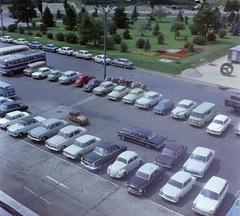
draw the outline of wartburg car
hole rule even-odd
[[[92,92],[94,88],[99,86],[99,85],[103,82],[99,79],[93,78],[95,79],[91,79],[84,87],[83,85],[83,90],[88,92]]]
[[[75,111],[70,111],[68,115],[68,118],[74,122],[78,124],[76,125],[83,125],[88,123],[89,121],[89,119],[83,115],[84,114],[80,111],[74,110]]]
[[[172,110],[171,115],[173,118],[184,119],[191,114],[192,110],[196,108],[197,104],[196,102],[186,99],[185,99],[181,101],[180,101],[176,107],[176,108]]]
[[[206,132],[210,134],[219,135],[221,135],[226,129],[230,124],[231,123],[231,119],[228,117],[224,115],[217,115],[213,120],[211,124],[207,127]]]
[[[113,90],[113,91],[108,94],[107,97],[109,100],[113,100],[117,101],[121,98],[129,93],[130,89],[125,87],[126,86],[116,86]]]
[[[163,96],[160,94],[156,92],[150,91],[148,92],[146,92],[143,97],[138,99],[139,100],[136,100],[135,104],[138,108],[142,108],[149,109],[154,105],[158,103],[159,101],[163,99]]]
[[[97,87],[93,89],[93,92],[97,95],[101,95],[103,96],[108,93],[112,91],[112,90],[118,85],[114,83],[109,81],[104,81],[106,82],[103,82]]]
[[[136,100],[142,97],[144,97],[142,96],[146,93],[145,92],[143,89],[139,88],[135,88],[133,89],[125,96],[124,96],[122,100],[123,100],[123,102],[131,104],[134,104]]]

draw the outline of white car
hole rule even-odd
[[[62,150],[73,143],[75,139],[83,135],[88,133],[88,130],[82,127],[71,125],[69,125],[59,130],[59,132],[54,136],[46,140],[46,144],[45,146],[51,150],[58,151]]]
[[[215,176],[213,176],[205,185],[202,189],[201,191],[195,199],[193,203],[193,205],[192,209],[198,213],[202,214],[203,215],[209,215],[213,216],[223,200],[227,193],[229,186],[226,180],[222,178]]]
[[[121,98],[128,94],[130,90],[131,89],[124,87],[126,86],[116,86],[113,90],[113,91],[108,94],[107,97],[109,100],[113,100],[117,101]]]
[[[196,109],[197,103],[195,102],[187,99],[183,99],[185,100],[180,101],[176,107],[176,108],[171,111],[171,115],[173,118],[184,119],[191,114],[192,111],[195,107]]]
[[[204,176],[204,174],[209,167],[213,160],[215,155],[215,151],[212,150],[204,147],[197,147],[192,153],[190,157],[188,159],[184,164],[183,167],[183,171],[191,173],[193,176],[198,177],[200,178]]]
[[[98,55],[93,57],[93,61],[103,64],[104,64],[104,54],[100,55]],[[112,60],[111,62],[111,59],[108,58],[106,54],[106,64],[111,64]]]
[[[1,42],[9,43],[13,43],[14,41],[14,39],[10,36],[4,36],[0,38]]]
[[[23,38],[19,38],[15,40],[14,41],[15,45],[25,45],[30,42]]]
[[[85,59],[92,59],[93,58],[93,54],[89,53],[89,51],[85,50],[80,50],[78,51],[73,53],[73,56],[76,57],[82,58]]]
[[[75,50],[73,50],[69,47],[63,47],[59,48],[55,51],[60,54],[68,55],[70,55],[68,56],[73,55],[74,51]]]
[[[47,67],[41,67],[43,68],[39,68],[37,72],[32,73],[32,78],[37,79],[41,79],[48,76],[51,72],[52,70]]]
[[[12,111],[14,112],[10,112],[5,115],[5,117],[0,119],[0,127],[3,128],[7,128],[7,127],[16,123],[21,119],[27,116],[30,116],[30,114],[26,112],[16,111]]]
[[[239,123],[235,130],[235,133],[238,135],[240,135],[240,123]]]
[[[0,96],[0,105],[6,102],[14,101],[11,99],[7,98]]]
[[[154,105],[156,104],[163,99],[163,95],[162,95],[158,93],[153,91],[148,91],[150,92],[146,92],[143,97],[140,98],[135,101],[135,105],[139,108],[142,108],[149,109]]]
[[[110,177],[118,178],[122,178],[124,177],[136,168],[142,163],[142,159],[140,158],[138,154],[132,151],[125,151],[118,156],[115,162],[108,167],[107,172],[108,173]]]
[[[84,135],[76,139],[73,144],[64,149],[63,152],[64,155],[69,158],[74,159],[80,160],[82,156],[90,152],[91,151],[93,151],[96,146],[97,145],[103,141],[99,138],[98,137],[87,134]]]
[[[106,82],[103,82],[97,87],[93,89],[93,92],[97,95],[102,95],[102,96],[112,91],[112,90],[118,85],[114,83],[109,81],[104,81]]]
[[[206,132],[212,134],[217,135],[221,135],[230,124],[231,120],[230,118],[224,115],[217,115],[213,120],[211,124],[207,127]]]
[[[160,190],[160,191],[159,195],[163,198],[171,202],[177,203],[192,187],[195,183],[196,181],[196,177],[194,177],[189,173],[183,171],[179,171],[173,175],[169,180]]]
[[[64,84],[68,83],[71,83],[75,81],[79,75],[83,74],[82,73],[73,71],[67,71],[65,72],[64,72],[62,76],[58,78],[58,81],[61,83],[66,83]]]

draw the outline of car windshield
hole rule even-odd
[[[85,54],[89,54],[88,50],[86,53],[85,51]]]
[[[140,171],[137,171],[136,176],[143,179],[148,180],[149,179],[149,175]]]
[[[113,91],[118,92],[122,91],[119,89],[117,89],[115,88]]]
[[[187,109],[187,105],[185,104],[178,104],[178,107]]]
[[[211,199],[218,200],[219,194],[210,190],[203,188],[201,192],[201,195],[205,196]]]
[[[95,81],[93,80],[91,80],[87,83],[92,84],[94,84]]]
[[[8,115],[7,114],[4,118],[7,120],[11,120],[11,117]]]
[[[152,99],[152,96],[147,94],[146,95],[145,93],[144,98]]]
[[[15,88],[12,86],[8,86],[4,88],[4,92],[5,91],[13,90]]]
[[[75,140],[73,144],[78,146],[82,148],[84,147],[84,143],[82,142],[77,141]]]
[[[192,112],[191,116],[199,118],[203,119],[201,118],[203,118],[203,114],[195,112]]]
[[[68,138],[68,134],[61,131],[59,131],[58,134],[60,136],[65,137],[63,138]]]
[[[148,140],[154,139],[153,138],[157,135],[153,132],[151,132],[148,134],[147,135]]]
[[[168,185],[169,184],[177,188],[181,189],[182,187],[182,183],[179,182],[173,179],[171,179],[168,181]]]
[[[235,206],[238,208],[240,208],[240,202],[239,198],[236,202]]]
[[[161,103],[160,101],[159,106],[166,107],[166,103]]]
[[[175,151],[171,150],[173,149],[164,148],[162,152],[162,154],[167,156],[174,157],[175,155]]]
[[[214,123],[221,125],[223,125],[223,121],[215,119],[213,122]]]
[[[106,150],[100,147],[96,147],[93,152],[102,156],[105,156],[107,152]]]
[[[127,164],[127,160],[121,157],[119,157],[118,156],[117,161],[121,162],[125,164]]]
[[[138,94],[137,93],[133,91],[132,91],[128,94],[134,95]]]
[[[49,129],[49,125],[42,123],[41,126],[42,127],[48,130]]]
[[[203,156],[195,154],[192,154],[191,157],[191,159],[198,160],[196,161],[206,162],[207,160],[207,158]]]
[[[17,123],[20,125],[25,126],[26,122],[27,121],[21,120]]]
[[[100,87],[105,88],[106,88],[106,84],[102,84],[104,83],[100,84]]]
[[[67,74],[63,74],[62,76],[69,77],[71,75]]]

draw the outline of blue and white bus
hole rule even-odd
[[[28,51],[31,49],[27,46],[23,45],[15,45],[13,46],[9,46],[1,48],[0,49],[0,56],[8,55],[21,52]]]

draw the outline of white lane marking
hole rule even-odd
[[[24,186],[24,189],[28,190],[30,192],[44,201],[51,205],[53,204],[51,203],[42,197],[37,194],[31,190]]]
[[[239,125],[238,123],[234,128],[227,133],[226,136],[230,134],[234,131],[236,130],[236,129]]]
[[[70,189],[70,188],[58,181],[48,176],[46,176],[47,178],[53,181],[61,186],[66,188],[69,189]]]
[[[97,96],[96,95],[92,95],[92,96],[86,98],[72,105],[71,107],[75,107],[76,106],[81,105],[88,102],[97,98]]]

